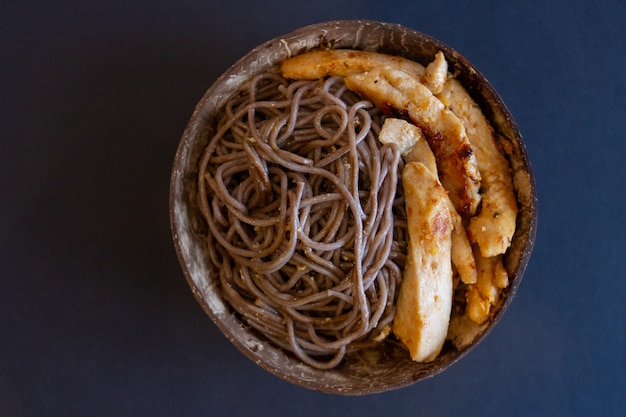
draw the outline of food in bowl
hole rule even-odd
[[[324,369],[338,365],[347,352],[371,347],[396,337],[416,361],[431,361],[439,354],[447,336],[455,287],[465,294],[465,305],[459,306],[475,322],[483,324],[508,279],[500,257],[510,245],[517,209],[510,168],[489,124],[467,93],[447,70],[447,62],[440,51],[428,67],[400,57],[372,52],[341,50],[317,50],[293,57],[249,80],[226,105],[215,134],[208,143],[199,166],[198,201],[208,226],[207,245],[215,275],[219,275],[224,298],[246,323],[311,366]],[[436,162],[430,170],[421,162],[401,155],[412,154],[416,137]],[[477,263],[494,267],[477,269],[474,258],[485,253],[492,255]],[[453,277],[468,271],[461,289]],[[451,252],[465,252],[458,265]],[[489,176],[482,182],[482,167],[489,169]],[[491,200],[479,209],[482,194]],[[493,196],[495,182],[501,185]]]
[[[373,392],[389,389],[441,371],[481,338],[505,306],[512,278],[515,289],[526,261],[527,241],[533,230],[532,179],[520,143],[508,119],[490,122],[480,105],[457,79],[459,57],[437,41],[420,52],[421,63],[404,54],[369,49],[377,31],[406,31],[396,26],[367,22],[341,22],[343,26],[358,25],[361,33],[347,49],[342,36],[331,41],[329,26],[313,26],[310,33],[280,39],[265,64],[261,47],[246,61],[223,77],[201,103],[179,149],[185,167],[173,170],[173,222],[179,253],[196,294],[214,320],[237,346],[267,369],[291,381],[329,391]],[[411,32],[419,42],[431,39]],[[287,366],[278,363],[278,355],[288,362]]]

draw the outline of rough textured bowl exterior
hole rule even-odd
[[[537,220],[537,200],[531,166],[515,121],[493,88],[475,67],[453,49],[434,38],[399,25],[370,21],[333,21],[308,26],[261,44],[238,61],[217,80],[199,102],[184,133],[175,157],[170,186],[170,217],[174,243],[183,271],[196,299],[226,337],[245,355],[267,371],[292,383],[322,392],[349,395],[360,395],[381,392],[404,387],[437,374],[457,361],[484,338],[498,321],[512,300],[521,280],[533,247]],[[517,231],[506,259],[506,265],[510,275],[510,286],[490,325],[481,331],[469,345],[461,349],[446,345],[441,355],[433,363],[421,364],[412,362],[406,353],[393,351],[367,352],[352,356],[341,366],[335,369],[321,371],[308,366],[281,350],[274,347],[256,333],[250,331],[222,300],[219,287],[219,279],[211,275],[203,235],[206,229],[196,203],[198,159],[214,129],[217,118],[227,99],[251,76],[290,57],[318,47],[333,48],[347,48],[381,52],[404,56],[424,64],[430,62],[438,50],[443,51],[449,63],[451,72],[457,72],[460,80],[479,104],[498,132],[513,144],[512,163],[516,191],[520,208]]]

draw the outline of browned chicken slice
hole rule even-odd
[[[437,357],[441,350],[447,334],[451,312],[453,288],[451,261],[451,235],[452,227],[446,192],[436,177],[421,163],[413,162],[406,165],[402,174],[402,180],[405,193],[409,239],[407,260],[396,306],[397,310],[392,326],[394,334],[403,342],[409,351],[412,360],[419,362],[430,361]]]
[[[502,256],[497,256],[486,258],[477,253],[476,258],[478,273],[478,279],[476,284],[469,285],[466,292],[467,310],[467,314],[470,319],[478,324],[486,322],[489,317],[491,307],[497,304],[501,291],[509,285],[507,272],[503,265]]]
[[[481,194],[482,202],[480,212],[471,219],[468,228],[468,235],[473,242],[477,243],[483,256],[488,257],[504,254],[509,247],[516,228],[517,206],[509,163],[502,153],[499,148],[492,128],[479,107],[457,79],[449,79],[445,84],[439,97],[449,110],[453,112],[463,123],[476,158],[477,164],[481,177]]]
[[[461,281],[466,284],[472,284],[477,282],[477,274],[475,257],[460,215],[456,211],[449,197],[448,201],[450,209],[453,227],[452,236],[452,244],[451,261],[458,274]]]
[[[340,76],[345,77],[353,74],[365,72],[382,65],[387,65],[404,71],[420,80],[425,74],[425,68],[421,64],[403,57],[374,52],[340,49],[334,50],[315,50],[284,60],[281,65],[281,71],[284,77],[292,79],[302,79],[313,80],[331,76]]]
[[[346,76],[345,81],[347,87],[367,98],[389,115],[407,119],[422,130],[436,159],[441,182],[450,193],[450,197],[457,211],[463,216],[469,216],[474,214],[480,201],[479,189],[480,185],[480,176],[476,164],[476,159],[463,125],[457,116],[447,109],[425,86],[405,72],[386,66],[378,66],[367,72]]]

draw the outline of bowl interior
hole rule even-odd
[[[381,392],[406,386],[437,374],[458,360],[483,339],[504,313],[520,283],[533,246],[536,226],[536,198],[533,175],[523,142],[515,122],[498,95],[479,71],[453,49],[432,37],[398,25],[371,21],[333,21],[305,27],[262,44],[240,59],[217,80],[199,102],[184,133],[177,152],[171,178],[170,197],[170,214],[173,237],[178,256],[186,278],[197,300],[226,337],[246,356],[271,373],[292,383],[312,389],[329,393],[357,395]],[[203,236],[206,235],[206,227],[196,203],[198,159],[209,138],[214,132],[217,119],[227,99],[251,76],[290,57],[318,47],[359,49],[400,55],[425,64],[431,61],[437,51],[443,50],[452,72],[457,72],[461,81],[489,118],[497,132],[513,146],[511,161],[519,206],[518,227],[505,261],[510,277],[510,286],[493,319],[488,326],[474,326],[465,345],[459,348],[447,344],[439,357],[433,362],[426,364],[412,362],[406,353],[393,349],[363,352],[348,357],[342,365],[332,370],[316,370],[270,344],[261,336],[247,328],[222,300],[218,279],[211,274]]]

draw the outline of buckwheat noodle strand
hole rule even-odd
[[[345,88],[342,78],[335,77],[322,81],[303,81],[289,82],[273,71],[255,76],[246,88],[227,103],[222,117],[200,160],[198,187],[199,206],[208,227],[207,246],[214,272],[219,278],[225,299],[246,323],[279,347],[289,351],[306,363],[322,370],[337,366],[347,353],[372,346],[384,338],[394,315],[394,302],[405,258],[406,220],[399,177],[402,161],[396,146],[380,144],[377,139],[383,116],[376,108]]]

